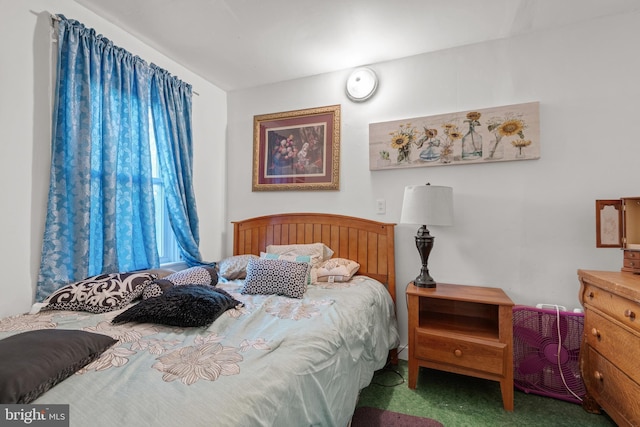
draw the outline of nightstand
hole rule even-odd
[[[502,289],[496,288],[458,285],[438,283],[435,288],[418,288],[411,282],[408,286],[406,292],[408,304],[409,372],[408,386],[412,389],[416,389],[419,366],[492,380],[500,383],[504,409],[508,411],[513,411],[514,390],[513,385],[513,331],[512,320],[514,304]]]

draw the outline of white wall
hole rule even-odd
[[[59,13],[95,29],[120,46],[148,61],[153,62],[192,85],[200,95],[193,97],[194,183],[200,220],[201,250],[204,260],[218,260],[224,249],[223,231],[224,225],[225,148],[227,103],[225,92],[111,24],[71,0],[36,0],[18,1],[0,0],[0,37],[2,41],[2,62],[0,68],[0,142],[2,149],[0,157],[0,193],[4,205],[0,213],[0,234],[3,243],[0,248],[0,264],[4,273],[0,284],[0,317],[28,311],[32,302],[39,265],[45,218],[49,176],[51,107],[49,13]]]
[[[455,227],[430,227],[436,239],[429,265],[432,275],[441,282],[502,287],[516,304],[557,303],[572,309],[579,306],[577,268],[618,270],[623,263],[620,249],[595,249],[595,199],[640,195],[636,176],[640,165],[640,139],[635,128],[639,118],[640,78],[640,57],[636,54],[640,31],[635,13],[520,37],[459,48],[371,65],[381,79],[378,93],[363,105],[350,102],[343,93],[348,70],[228,94],[228,176],[228,221],[279,212],[317,211],[354,215],[387,222],[399,222],[404,185],[427,183],[454,187]],[[369,171],[368,146],[368,123],[529,102],[540,101],[541,153],[540,160],[376,171]],[[342,104],[341,153],[340,192],[251,192],[252,120],[254,115],[330,105]],[[420,261],[413,240],[417,227],[400,225],[396,229],[397,310],[402,343],[407,343],[405,285],[419,273]],[[386,215],[376,215],[375,199],[386,199]],[[226,250],[231,251],[230,225]]]
[[[0,230],[3,241],[0,256],[4,274],[0,286],[0,317],[29,310],[38,269],[48,187],[50,130],[49,25],[46,11],[61,13],[99,31],[119,45],[189,82],[201,96],[194,96],[195,183],[200,221],[201,249],[205,259],[214,260],[231,253],[231,220],[279,212],[310,211],[339,213],[398,223],[404,185],[429,183],[454,187],[455,227],[431,227],[437,242],[430,258],[431,274],[440,282],[502,287],[517,304],[558,303],[571,308],[578,306],[576,268],[619,270],[623,260],[619,249],[595,249],[594,199],[640,195],[635,178],[640,156],[640,142],[633,129],[638,115],[640,62],[635,41],[640,39],[637,13],[609,18],[555,30],[372,65],[382,80],[377,94],[365,104],[354,104],[343,95],[347,70],[227,94],[71,0],[32,0],[17,2],[1,0],[0,35],[4,41],[0,79],[0,117],[2,153],[0,157],[0,190],[5,203],[0,215]],[[379,171],[368,171],[368,123],[491,107],[531,101],[540,101],[542,156],[540,160]],[[251,192],[253,115],[335,104],[342,104],[341,189],[337,192]],[[406,311],[403,287],[418,274],[420,261],[413,240],[416,227],[399,225],[396,230],[398,313],[402,342],[406,344]],[[375,214],[375,199],[386,199],[387,214]]]

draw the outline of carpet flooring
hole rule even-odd
[[[420,368],[416,390],[410,390],[407,385],[407,362],[401,359],[399,365],[386,368],[376,373],[370,385],[362,390],[357,407],[373,407],[404,414],[433,419],[448,427],[548,426],[559,427],[615,427],[615,423],[605,414],[596,415],[585,412],[580,405],[553,398],[523,392],[516,389],[514,399],[514,412],[508,412],[503,409],[499,383],[492,381],[424,368]]]
[[[372,407],[360,407],[356,409],[350,427],[444,427],[441,423],[432,419],[403,414]]]

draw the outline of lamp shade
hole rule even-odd
[[[453,199],[452,195],[453,191],[451,187],[428,185],[422,185],[406,186],[405,189],[400,222],[407,224],[446,226],[453,225]]]

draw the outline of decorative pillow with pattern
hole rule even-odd
[[[220,276],[228,280],[244,279],[246,276],[246,270],[249,260],[258,258],[258,255],[248,254],[246,255],[239,255],[228,257],[218,262],[218,272]]]
[[[144,273],[149,273],[154,275],[159,279],[161,279],[176,272],[175,270],[164,268],[157,268],[153,269],[138,270],[135,272]]]
[[[265,248],[267,253],[282,255],[299,256],[303,256],[307,255],[311,257],[311,265],[316,266],[321,262],[331,258],[334,252],[328,247],[322,243],[313,243],[311,244],[301,244],[279,245],[269,245]]]
[[[307,277],[309,273],[310,265],[305,262],[298,262],[279,259],[269,259],[257,258],[249,261],[247,268],[247,274],[244,286],[241,292],[243,294],[261,294],[268,295],[272,294],[281,295],[293,298],[302,298],[306,289]]]
[[[216,285],[218,281],[218,275],[216,267],[204,266],[197,266],[178,271],[163,278],[170,281],[175,285],[199,284],[202,285]]]
[[[144,300],[162,295],[165,292],[170,288],[175,285],[170,281],[165,279],[156,279],[148,284],[143,290],[142,299]]]
[[[145,286],[157,278],[152,273],[115,273],[98,275],[64,286],[56,291],[43,301],[41,309],[50,310],[60,310],[83,311],[94,313],[102,313],[124,308],[142,295]]]
[[[199,285],[210,285],[215,286],[218,281],[218,275],[216,267],[204,266],[196,266],[175,272],[161,279],[156,280],[145,287],[142,296],[144,300],[161,295],[166,288],[172,286],[178,286],[190,284]]]
[[[333,258],[323,262],[314,269],[315,273],[315,278],[314,283],[319,282],[344,282],[350,280],[358,270],[360,266],[357,262],[348,259],[340,258]]]
[[[179,286],[173,286],[168,289],[160,296],[142,301],[116,316],[111,322],[115,324],[128,322],[153,323],[184,327],[191,327],[206,326],[210,324],[226,311],[243,304],[222,289],[207,285],[183,285]]]
[[[282,255],[260,252],[260,258],[269,259],[280,259],[289,261],[302,262],[307,263],[311,265],[311,257],[308,255]],[[316,281],[315,268],[310,268],[307,277],[306,285],[310,285]]]

